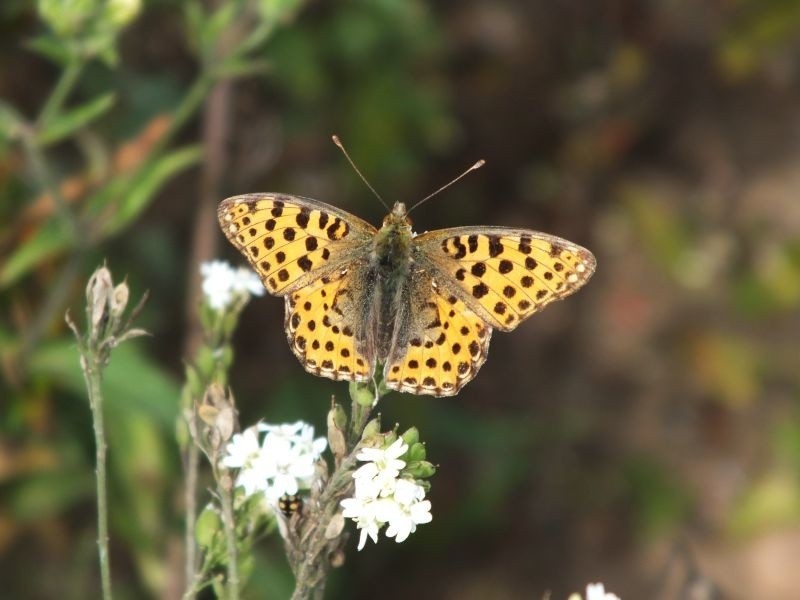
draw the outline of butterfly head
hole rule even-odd
[[[401,202],[395,202],[391,211],[383,220],[383,227],[388,228],[411,229],[411,222],[407,215],[407,210],[405,204]]]

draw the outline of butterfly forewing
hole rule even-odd
[[[218,211],[219,222],[228,239],[246,256],[269,292],[276,295],[282,295],[309,283],[366,251],[368,243],[376,232],[375,228],[354,216],[324,203],[309,199],[280,194],[252,194],[228,198],[220,204]]]
[[[449,282],[456,285],[464,302],[488,323],[497,328],[506,331],[513,330],[523,320],[542,309],[549,303],[569,295],[584,285],[595,271],[595,259],[591,252],[564,239],[533,231],[496,227],[461,227],[425,233],[415,238],[419,254],[447,276]]]

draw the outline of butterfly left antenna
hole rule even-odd
[[[388,205],[367,180],[355,164],[344,147],[337,135],[333,135],[332,138],[333,142],[339,147],[353,168],[362,180],[386,209],[390,210]]]

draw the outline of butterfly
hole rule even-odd
[[[567,297],[585,284],[595,271],[596,261],[591,251],[558,237],[529,230],[489,226],[459,227],[414,234],[404,203],[395,203],[380,229],[345,211],[316,200],[286,194],[268,193],[233,196],[223,201],[218,208],[218,220],[227,238],[248,260],[270,293],[285,298],[285,329],[289,345],[307,371],[330,379],[369,382],[378,368],[388,389],[443,397],[453,395],[474,377],[486,359],[492,330],[510,331],[552,301]]]

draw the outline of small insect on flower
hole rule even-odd
[[[285,494],[278,499],[278,507],[285,517],[289,518],[296,513],[301,512],[303,505],[303,498],[296,494]]]

